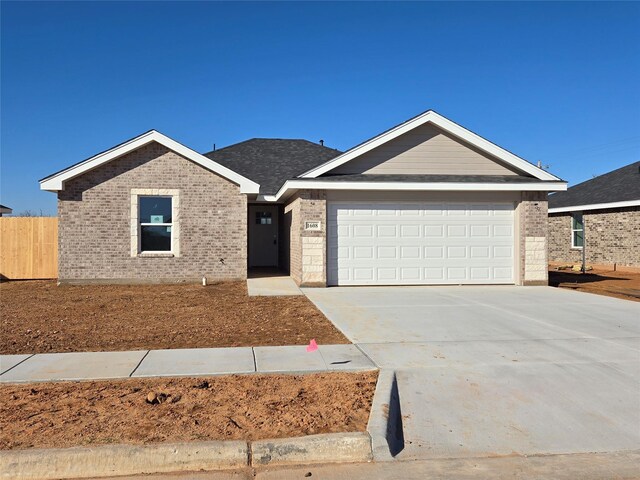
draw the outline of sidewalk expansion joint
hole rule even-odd
[[[7,373],[36,355],[37,354],[32,354],[27,357],[19,362],[0,374],[0,376],[1,376]]]
[[[140,366],[142,362],[143,362],[150,352],[152,350],[147,350],[147,351],[130,374],[129,375],[130,378]]]

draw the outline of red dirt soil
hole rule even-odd
[[[594,269],[583,274],[580,272],[574,272],[570,270],[564,270],[558,271],[554,269],[549,270],[549,284],[556,287],[565,288],[635,301],[640,301],[640,272],[623,271],[623,272],[604,269]]]
[[[223,282],[205,287],[198,285],[118,285],[58,286],[52,281],[0,282],[0,316],[2,332],[0,336],[0,354],[43,353],[77,351],[120,351],[124,350],[307,344],[314,337],[320,344],[343,344],[349,342],[317,308],[305,296],[277,297],[248,297],[245,282]]]
[[[338,372],[303,375],[255,375],[196,378],[133,379],[113,381],[71,382],[0,385],[0,449],[55,448],[115,443],[144,444],[148,443],[238,439],[251,440],[328,433],[365,431],[368,420],[378,372]],[[148,404],[147,397],[150,392],[167,395],[162,403]]]

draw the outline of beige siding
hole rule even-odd
[[[331,171],[331,173],[350,174],[455,174],[482,175],[516,175],[520,174],[514,169],[508,168],[497,160],[458,140],[454,137],[433,126],[426,124],[398,137]]]

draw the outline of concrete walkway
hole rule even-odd
[[[262,277],[250,278],[247,280],[248,296],[293,296],[304,295],[298,287],[291,277],[287,276],[266,276]]]
[[[135,377],[198,376],[262,373],[301,373],[335,371],[357,371],[372,370],[376,367],[355,345],[322,345],[314,352],[307,352],[305,346],[288,346],[152,350],[113,352],[83,352],[25,355],[0,355],[0,383],[12,383],[113,379]]]

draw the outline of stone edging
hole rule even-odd
[[[249,466],[284,465],[342,462],[364,462],[372,460],[371,438],[367,432],[324,434],[250,442],[238,441],[217,441],[148,445],[112,445],[92,447],[77,447],[62,449],[40,449],[0,451],[0,478],[18,478],[29,480],[69,479],[208,470],[240,469]]]

